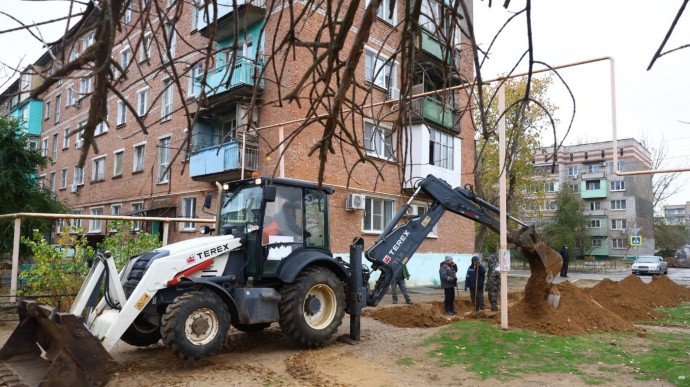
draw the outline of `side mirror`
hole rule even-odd
[[[263,197],[263,201],[268,202],[274,202],[276,198],[277,192],[277,187],[273,185],[266,185],[264,188]]]
[[[211,192],[207,193],[204,200],[203,207],[204,208],[210,209],[212,204],[213,196]]]

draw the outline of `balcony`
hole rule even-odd
[[[226,65],[217,68],[210,71],[206,74],[206,82],[204,90],[208,98],[230,91],[236,92],[238,97],[245,96],[251,96],[255,85],[255,75],[260,74],[263,64],[262,62],[257,65],[250,58],[239,57],[235,62],[234,66]],[[263,90],[263,79],[260,79],[256,86],[259,90]],[[197,78],[195,83],[197,87],[201,88],[201,80],[203,76]]]
[[[608,219],[606,218],[601,218],[601,227],[591,228],[586,228],[585,232],[587,236],[592,236],[607,237],[608,235]]]
[[[444,180],[455,187],[461,184],[461,177],[460,162],[461,158],[460,139],[451,135],[429,127],[423,124],[404,126],[404,147],[407,153],[404,157],[406,161],[405,170],[405,177],[404,189],[414,188],[416,182],[430,174]]]
[[[216,145],[199,150],[192,153],[189,160],[190,177],[196,181],[204,181],[208,182],[238,180],[241,176],[242,168],[242,143],[237,141],[232,141],[225,143]],[[258,170],[258,144],[253,143],[245,145],[245,162],[244,167],[245,173],[245,177],[250,176],[252,171]]]
[[[453,57],[441,41],[430,33],[424,30],[423,29],[416,42],[416,48],[426,59],[436,61],[449,65],[454,64]]]
[[[29,99],[15,105],[10,112],[10,117],[16,118],[19,121],[22,128],[29,136],[40,136],[41,132],[43,113],[43,101],[33,99]]]
[[[246,26],[250,26],[264,19],[266,12],[266,0],[235,0],[237,7],[237,11],[236,16],[234,13],[233,0],[218,0],[218,15],[214,40],[221,41],[226,39],[234,34],[236,28],[236,24],[239,23],[239,30],[242,31]],[[197,29],[201,35],[207,38],[211,38],[212,29],[210,26],[214,19],[214,11],[212,5],[205,8],[199,8],[197,15]]]
[[[606,198],[608,194],[608,187],[607,180],[603,179],[599,180],[592,180],[582,181],[580,187],[580,194],[581,198],[585,199],[602,198]],[[598,181],[598,185],[594,184]]]
[[[458,118],[454,110],[451,106],[445,105],[441,102],[429,96],[413,100],[410,104],[411,111],[419,117],[423,119],[426,123],[430,122],[451,130],[456,133],[459,133],[459,125],[456,125]]]

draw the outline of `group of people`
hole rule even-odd
[[[490,303],[491,311],[498,311],[498,299],[500,291],[500,274],[498,270],[497,259],[493,256],[488,259],[488,268],[482,265],[478,256],[473,256],[470,265],[467,270],[465,280],[464,291],[469,290],[472,304],[477,312],[485,308],[483,295],[485,283]],[[456,315],[455,302],[455,294],[458,282],[457,277],[458,268],[451,256],[446,256],[444,260],[440,265],[439,273],[441,286],[444,291],[444,310],[446,315]],[[392,295],[394,304],[398,302],[396,287],[399,287],[408,304],[413,304],[406,287],[405,280],[410,278],[406,266],[403,266],[403,270],[399,273],[398,277],[394,279],[392,287]]]

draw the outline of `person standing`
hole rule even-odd
[[[406,280],[408,280],[410,276],[408,271],[406,265],[403,265],[403,268],[397,275],[394,279],[392,285],[392,303],[396,305],[398,301],[397,290],[398,286],[406,301],[406,304],[414,304],[410,297],[408,291],[406,287]]]
[[[562,258],[563,263],[562,268],[560,274],[561,277],[568,277],[569,256],[568,247],[567,245],[563,245],[562,249],[560,250],[560,254]]]
[[[478,256],[472,256],[471,263],[467,271],[465,282],[465,290],[469,289],[472,303],[476,311],[483,310],[484,308],[483,291],[486,272],[486,268],[480,264]]]
[[[498,311],[497,303],[500,292],[500,274],[498,265],[497,260],[495,256],[491,256],[488,261],[488,270],[486,282],[486,288],[490,304],[491,311]]]
[[[457,282],[457,277],[456,270],[453,270],[453,267],[456,267],[451,256],[445,256],[445,260],[441,263],[439,273],[441,286],[444,291],[444,309],[446,315],[456,315],[457,313],[455,309],[455,289]]]

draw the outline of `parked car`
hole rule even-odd
[[[668,264],[664,261],[662,257],[656,256],[639,256],[635,261],[632,266],[632,274],[654,274],[659,275],[668,273]]]

